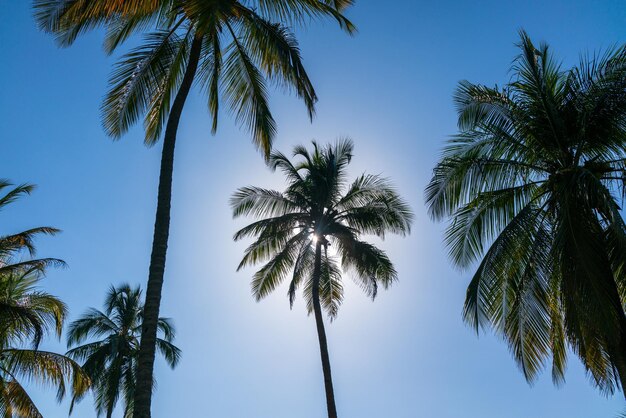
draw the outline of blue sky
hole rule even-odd
[[[626,41],[626,5],[617,0],[489,1],[409,1],[379,2],[360,0],[349,14],[360,30],[352,39],[330,24],[314,24],[298,33],[305,61],[320,98],[314,123],[309,124],[303,104],[277,90],[270,101],[280,130],[274,145],[285,152],[314,138],[322,142],[349,135],[357,145],[350,174],[380,173],[391,178],[417,214],[410,238],[389,238],[382,244],[395,263],[401,280],[388,291],[380,294],[374,304],[349,281],[338,319],[327,327],[338,409],[342,417],[612,418],[625,406],[621,394],[607,399],[591,386],[577,358],[571,355],[564,387],[554,388],[548,369],[532,387],[525,382],[502,340],[489,334],[478,337],[460,320],[463,300],[470,273],[451,269],[441,239],[444,226],[428,220],[422,194],[443,143],[457,128],[451,96],[459,79],[490,84],[507,82],[520,27],[536,41],[547,40],[566,66],[576,63],[580,52],[593,51]],[[173,210],[162,314],[174,318],[178,330],[177,345],[183,349],[183,361],[173,373],[157,360],[158,387],[153,403],[153,417],[320,418],[325,416],[323,383],[313,317],[307,317],[301,298],[290,312],[285,287],[258,304],[250,297],[249,280],[254,270],[234,272],[246,243],[232,243],[232,233],[246,221],[232,221],[227,200],[236,187],[252,184],[281,189],[281,175],[268,172],[245,131],[238,130],[229,114],[222,114],[217,135],[212,137],[203,97],[196,90],[186,106],[179,133],[175,170]],[[105,137],[99,121],[99,107],[114,58],[103,55],[100,33],[90,33],[69,49],[58,49],[50,38],[36,30],[28,1],[0,1],[0,129],[3,139],[0,177],[38,184],[36,193],[3,211],[0,234],[47,224],[63,229],[63,235],[39,240],[39,255],[65,258],[70,268],[51,272],[42,285],[68,303],[73,320],[89,306],[99,307],[110,284],[146,281],[154,214],[160,145],[145,149],[139,126],[116,143]],[[53,392],[33,387],[33,395],[46,417],[66,417],[69,404],[56,405]],[[89,398],[76,408],[76,417],[96,417]],[[44,348],[64,351],[64,344],[48,341]]]

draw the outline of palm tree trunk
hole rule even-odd
[[[164,137],[159,180],[157,206],[152,249],[141,335],[133,418],[150,418],[151,414],[150,410],[153,381],[153,368],[155,356],[157,329],[164,273],[169,232],[174,154],[177,130],[184,105],[194,79],[200,57],[202,42],[202,37],[195,37],[191,45],[189,60],[184,76],[170,111]]]
[[[328,418],[337,418],[337,413],[336,409],[328,349],[320,302],[319,291],[319,287],[321,275],[321,257],[322,237],[316,243],[312,293],[314,314],[316,322],[323,371],[327,406]]]

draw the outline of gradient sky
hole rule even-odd
[[[373,303],[348,281],[345,304],[327,331],[339,414],[343,417],[532,418],[613,418],[624,406],[622,395],[606,398],[591,386],[578,359],[571,355],[564,387],[553,387],[548,369],[532,387],[527,384],[501,339],[490,334],[477,336],[460,320],[464,294],[471,272],[452,269],[441,241],[444,225],[431,223],[425,211],[423,192],[442,145],[457,128],[451,96],[459,79],[491,84],[508,82],[510,61],[516,56],[517,31],[524,27],[535,41],[548,41],[566,66],[576,63],[580,52],[591,52],[626,41],[626,4],[621,0],[486,1],[359,1],[349,13],[360,32],[350,39],[331,24],[314,24],[299,33],[304,59],[320,98],[314,123],[309,124],[303,104],[277,90],[270,101],[279,127],[276,148],[285,152],[314,138],[322,142],[349,135],[357,143],[350,174],[380,173],[391,178],[417,214],[411,237],[387,239],[383,244],[398,269],[400,281]],[[307,317],[301,297],[290,312],[285,286],[258,304],[250,296],[249,283],[253,270],[234,272],[247,243],[233,243],[232,235],[245,221],[232,221],[227,199],[236,188],[250,184],[281,189],[282,177],[267,170],[245,131],[238,130],[229,114],[222,114],[217,135],[212,137],[204,99],[196,90],[186,106],[179,133],[174,178],[174,198],[162,314],[174,318],[178,332],[176,343],[183,351],[182,362],[174,372],[157,360],[158,388],[153,401],[153,417],[320,418],[325,416],[323,381],[313,317]],[[51,272],[42,286],[68,303],[72,320],[89,307],[100,307],[109,284],[146,282],[153,225],[160,146],[144,148],[140,126],[114,143],[101,130],[99,108],[114,57],[106,57],[100,48],[101,33],[90,33],[69,49],[59,50],[50,37],[36,30],[28,0],[0,0],[0,128],[3,146],[0,177],[39,185],[34,195],[8,207],[1,215],[1,234],[47,224],[64,230],[62,235],[38,240],[39,255],[66,259],[70,268]],[[55,404],[54,393],[34,387],[33,396],[46,417],[66,417],[69,403]],[[95,417],[90,397],[76,407],[75,417]],[[43,347],[64,352],[64,344],[49,340]]]

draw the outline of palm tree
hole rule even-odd
[[[389,232],[405,235],[409,233],[413,215],[408,206],[399,196],[387,180],[375,175],[361,175],[346,189],[346,168],[352,157],[354,144],[349,139],[321,148],[313,141],[313,153],[300,146],[294,149],[294,155],[303,159],[295,164],[279,152],[272,153],[268,161],[272,169],[280,169],[286,176],[289,184],[285,193],[256,187],[242,187],[232,196],[231,203],[234,217],[249,215],[260,219],[237,232],[233,239],[239,240],[245,237],[256,237],[256,241],[247,248],[238,269],[263,262],[267,263],[253,276],[252,291],[257,301],[270,294],[292,271],[288,294],[291,306],[298,288],[303,286],[308,311],[314,313],[319,341],[329,418],[337,418],[326,337],[322,314],[322,306],[331,320],[336,316],[344,295],[342,283],[342,269],[352,269],[357,284],[374,299],[380,284],[386,289],[398,276],[385,252],[362,239],[361,234],[372,234],[382,238]]]
[[[157,142],[165,125],[154,232],[145,305],[145,319],[143,323],[135,405],[135,418],[150,417],[151,386],[156,345],[156,336],[169,232],[174,151],[178,126],[185,102],[194,82],[199,85],[207,96],[212,122],[212,132],[216,131],[221,98],[236,116],[237,121],[252,132],[254,144],[268,157],[276,128],[267,99],[267,81],[289,88],[303,99],[312,118],[317,97],[302,63],[298,44],[293,34],[283,23],[302,23],[314,17],[333,17],[349,33],[355,31],[352,23],[341,14],[354,0],[250,0],[246,1],[162,0],[35,0],[36,17],[42,29],[56,34],[61,45],[70,45],[81,32],[99,26],[107,26],[105,49],[111,52],[133,33],[153,28],[145,37],[145,43],[122,57],[110,79],[111,88],[102,106],[104,128],[111,137],[118,139],[144,114],[145,142],[149,147]]]
[[[35,256],[34,238],[38,235],[54,235],[60,231],[50,227],[38,227],[10,235],[0,237],[0,276],[7,280],[12,277],[29,276],[36,277],[36,273],[44,274],[46,267],[65,265],[61,260],[49,258],[39,259],[16,260],[16,256],[26,251],[31,256]],[[3,331],[16,332],[32,338],[37,346],[43,336],[46,324],[42,323],[32,316],[28,309],[24,309],[13,299],[9,298],[9,292],[4,297],[0,297],[0,338],[3,338]],[[34,185],[24,184],[13,188],[0,198],[0,210],[22,196],[31,194],[34,189]],[[0,193],[12,186],[9,181],[0,178]],[[61,327],[62,321],[54,326]]]
[[[98,415],[104,414],[110,418],[121,393],[124,401],[124,418],[132,417],[140,333],[143,313],[140,287],[132,288],[126,283],[116,288],[111,286],[107,294],[103,311],[90,309],[78,319],[70,324],[68,332],[68,347],[83,343],[90,337],[97,337],[101,339],[77,346],[68,351],[68,356],[82,363],[82,368],[92,381],[92,388],[95,394],[95,402]],[[157,348],[172,369],[176,366],[180,358],[180,350],[172,344],[175,332],[170,320],[166,318],[159,318],[158,329],[164,338],[157,338]]]
[[[57,388],[57,397],[60,401],[64,396],[68,387],[74,395],[79,396],[87,391],[90,383],[88,378],[81,370],[77,363],[62,355],[37,349],[41,341],[48,332],[53,331],[60,337],[67,310],[65,304],[55,297],[37,289],[36,285],[44,275],[47,267],[64,265],[61,260],[49,258],[37,259],[21,259],[24,252],[34,255],[35,251],[33,240],[37,234],[56,234],[58,230],[48,227],[40,227],[0,238],[0,415],[4,417],[38,418],[42,415],[21,382],[26,381],[33,381]],[[32,193],[33,185],[21,185],[13,188],[0,198],[1,209],[21,196]],[[0,180],[0,191],[12,186],[7,180]],[[21,348],[25,345],[32,348]]]
[[[622,47],[591,58],[583,58],[579,66],[565,71],[556,63],[547,45],[536,48],[526,33],[521,32],[520,54],[513,66],[513,80],[501,89],[461,82],[454,99],[458,108],[460,133],[449,142],[425,192],[433,219],[452,218],[445,239],[452,261],[464,269],[480,262],[467,290],[464,318],[472,327],[492,327],[505,338],[526,379],[531,382],[551,358],[554,383],[563,382],[568,345],[581,359],[594,382],[601,390],[611,394],[620,387],[626,392],[626,227],[620,213],[619,199],[623,196],[626,177],[626,48]]]

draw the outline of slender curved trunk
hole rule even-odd
[[[184,105],[194,79],[200,57],[202,42],[202,37],[195,37],[191,45],[189,59],[185,73],[169,114],[164,137],[159,180],[157,206],[152,249],[143,318],[138,365],[133,418],[150,418],[151,414],[150,410],[153,382],[153,368],[155,356],[157,329],[169,232],[174,154],[177,130]]]
[[[329,418],[337,418],[337,413],[336,409],[328,349],[320,302],[319,291],[319,287],[321,275],[321,255],[322,241],[320,238],[316,243],[312,293],[314,314],[316,322],[323,371],[328,415]]]

